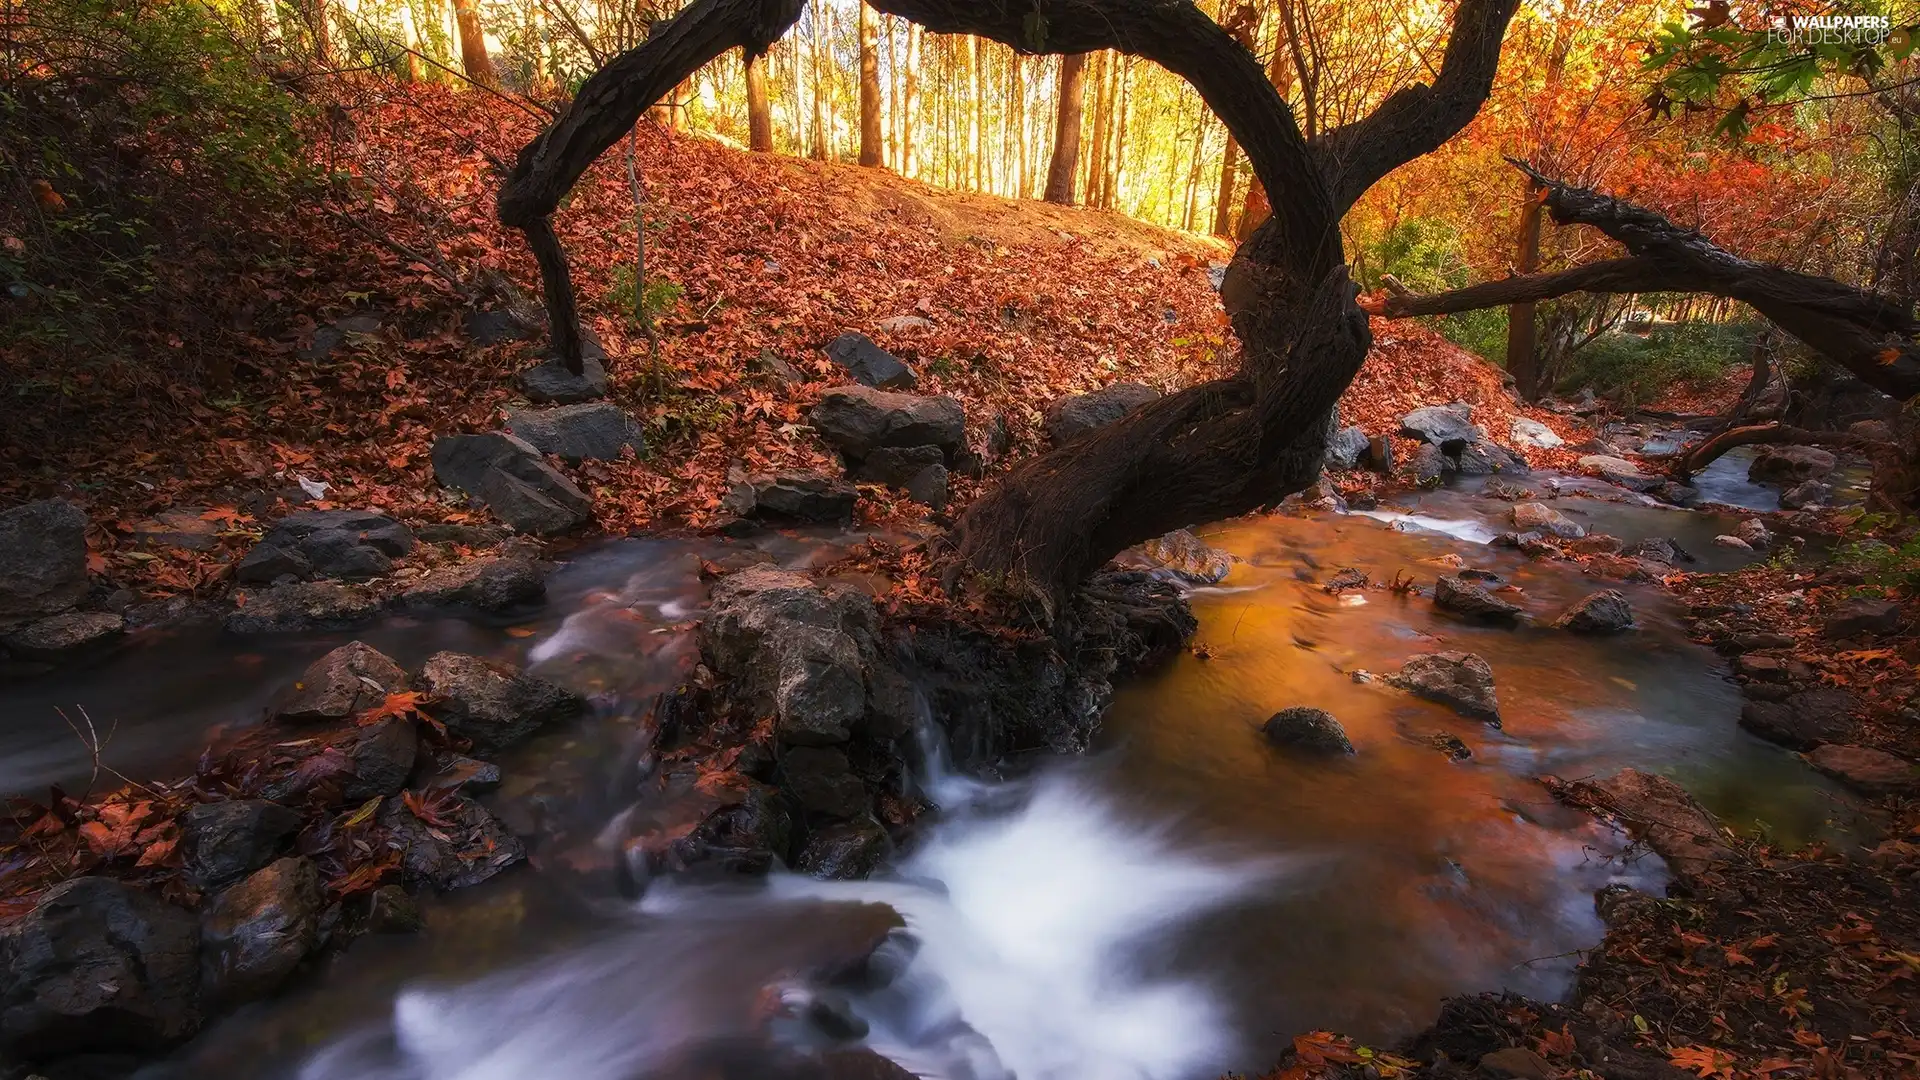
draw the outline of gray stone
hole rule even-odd
[[[1332,714],[1317,708],[1298,706],[1281,710],[1266,721],[1261,731],[1268,741],[1276,746],[1313,753],[1338,754],[1354,754],[1355,750],[1344,729]]]
[[[86,538],[87,517],[79,508],[63,500],[51,499],[28,503],[0,514],[0,618],[58,613],[78,603],[85,595],[88,587]]]
[[[904,488],[928,466],[943,465],[946,459],[944,451],[940,447],[928,445],[911,447],[879,447],[872,451],[850,474],[856,480]]]
[[[1561,447],[1565,443],[1550,427],[1538,421],[1522,416],[1515,416],[1510,425],[1510,437],[1517,445],[1539,449],[1552,449]]]
[[[1496,597],[1484,587],[1456,576],[1441,576],[1436,584],[1433,600],[1435,607],[1472,620],[1492,622],[1513,622],[1522,612],[1522,607]]]
[[[876,619],[871,599],[849,590],[823,590],[802,574],[758,565],[729,575],[714,586],[712,603],[701,629],[702,650],[716,673],[736,681],[737,692],[755,707],[775,715],[777,736],[783,743],[821,745],[846,741],[862,721],[867,706],[863,651],[874,633]]]
[[[1716,546],[1742,551],[1751,551],[1752,547],[1746,540],[1738,536],[1729,534],[1722,534],[1714,537],[1710,543]]]
[[[1748,470],[1748,480],[1756,482],[1772,482],[1790,486],[1811,480],[1823,479],[1831,473],[1837,464],[1835,456],[1826,450],[1809,446],[1782,445],[1762,447],[1756,454]]]
[[[1553,623],[1553,627],[1580,633],[1602,634],[1615,633],[1632,629],[1635,623],[1634,614],[1624,595],[1617,590],[1608,589],[1591,594],[1570,605]]]
[[[1646,489],[1646,493],[1664,502],[1681,507],[1692,507],[1699,503],[1703,495],[1698,488],[1675,481],[1665,481]]]
[[[1648,489],[1664,482],[1661,478],[1648,475],[1632,462],[1611,454],[1587,454],[1578,459],[1579,466],[1595,473],[1608,482],[1637,491]]]
[[[126,624],[122,615],[105,612],[69,612],[43,618],[8,631],[0,639],[9,653],[22,660],[56,660],[100,647],[119,638],[125,632]]]
[[[320,916],[326,900],[314,863],[304,858],[288,856],[270,864],[215,896],[202,915],[202,988],[209,1002],[234,1003],[269,994],[285,981],[320,941]]]
[[[753,369],[771,376],[780,382],[789,385],[798,385],[807,381],[806,376],[778,353],[770,347],[763,347],[750,364]]]
[[[181,817],[181,846],[187,878],[199,889],[210,892],[259,869],[273,860],[304,823],[299,812],[266,800],[244,799],[201,804],[189,808]]]
[[[857,488],[849,481],[812,471],[789,471],[768,475],[755,475],[736,485],[723,504],[738,515],[763,520],[809,524],[845,524],[852,520],[858,498]]]
[[[914,371],[863,334],[848,332],[830,342],[824,350],[829,358],[848,372],[855,381],[865,386],[889,390],[913,388],[918,383]]]
[[[1734,534],[1746,542],[1754,549],[1764,549],[1771,545],[1773,537],[1763,521],[1757,518],[1751,518],[1741,522]]]
[[[1447,475],[1454,471],[1455,465],[1453,460],[1445,455],[1438,444],[1423,444],[1416,452],[1413,461],[1414,478],[1417,485],[1423,487],[1433,487],[1441,483]]]
[[[1377,435],[1370,438],[1367,456],[1367,465],[1370,470],[1385,475],[1392,475],[1395,465],[1391,438],[1385,435]]]
[[[235,580],[243,584],[272,584],[287,578],[306,580],[313,576],[313,564],[297,549],[289,550],[276,544],[263,541],[254,545],[235,567]]]
[[[1893,601],[1857,598],[1845,601],[1825,623],[1824,632],[1828,638],[1841,639],[1859,636],[1873,636],[1897,633],[1902,629],[1903,622],[1900,604]]]
[[[4,990],[0,992],[0,1046],[18,1059],[41,1060],[79,1053],[151,1053],[183,1039],[200,1025],[199,925],[195,917],[152,894],[106,878],[80,876],[51,887],[31,911],[0,932],[0,961],[4,961]]]
[[[839,818],[852,818],[866,811],[868,798],[864,784],[852,773],[846,754],[838,748],[823,746],[789,746],[781,755],[777,780],[807,813]]]
[[[381,329],[382,323],[380,317],[370,314],[359,314],[341,318],[330,324],[320,326],[315,330],[310,345],[301,351],[301,357],[310,360],[325,359],[341,346],[357,338],[375,334]]]
[[[1694,558],[1682,550],[1671,538],[1647,537],[1627,544],[1621,553],[1625,556],[1672,566],[1685,562],[1692,562]]]
[[[406,555],[415,545],[415,537],[405,525],[385,515],[367,511],[327,510],[294,512],[281,519],[236,568],[236,579],[245,584],[270,584],[285,575],[363,580],[384,575],[392,570],[392,558]]]
[[[1833,493],[1830,485],[1817,480],[1806,480],[1795,485],[1782,492],[1780,496],[1781,508],[1787,510],[1798,510],[1819,507],[1827,505]]]
[[[1920,767],[1899,757],[1873,748],[1830,744],[1817,747],[1805,755],[1807,761],[1818,771],[1834,779],[1850,789],[1872,796],[1903,794],[1920,790]]]
[[[389,799],[382,808],[377,819],[392,845],[402,852],[401,870],[407,879],[445,892],[482,883],[527,858],[524,845],[505,825],[473,800],[455,795],[435,812],[440,825],[419,820],[402,799]]]
[[[347,629],[371,621],[379,612],[380,604],[373,596],[358,586],[325,581],[288,583],[243,593],[236,597],[237,609],[227,616],[223,625],[228,633],[243,635],[302,632],[327,629]]]
[[[274,719],[285,722],[304,723],[319,722],[338,723],[380,706],[388,694],[407,689],[408,676],[394,661],[364,643],[356,641],[332,650],[309,666],[298,680],[289,686],[269,709]]]
[[[1434,445],[1471,442],[1484,437],[1484,431],[1471,421],[1473,409],[1471,403],[1455,402],[1446,405],[1425,407],[1413,410],[1401,418],[1401,432],[1404,436]]]
[[[420,766],[419,786],[429,789],[456,789],[468,794],[482,794],[498,789],[502,775],[498,764],[446,752]]]
[[[1536,502],[1520,502],[1512,508],[1511,517],[1518,530],[1546,533],[1564,539],[1579,539],[1586,535],[1585,528],[1550,506]]]
[[[587,460],[619,461],[629,449],[635,457],[645,457],[646,451],[643,433],[639,423],[613,402],[596,401],[585,403],[544,407],[508,407],[506,427],[511,433],[544,454],[554,454],[571,463]]]
[[[302,801],[321,796],[327,805],[356,804],[398,792],[414,769],[419,749],[419,735],[414,720],[388,716],[368,725],[348,724],[285,747],[285,768],[261,787],[261,795],[276,801]]]
[[[1809,750],[1822,743],[1849,743],[1858,732],[1858,723],[1854,717],[1859,703],[1850,692],[1834,688],[1820,687],[1791,694],[1783,702],[1749,701],[1742,708],[1740,725],[1760,737],[1796,750]]]
[[[853,820],[831,824],[812,831],[803,846],[797,860],[797,869],[817,878],[835,880],[861,879],[869,876],[885,856],[888,846],[887,832],[870,817],[863,816]]]
[[[510,311],[468,311],[463,317],[463,329],[469,339],[478,345],[489,346],[509,341],[531,339],[539,328],[528,324]]]
[[[1357,467],[1368,453],[1372,441],[1359,426],[1350,426],[1338,430],[1329,442],[1326,454],[1326,469],[1347,470]]]
[[[1500,473],[1526,475],[1530,470],[1524,459],[1496,444],[1485,440],[1474,440],[1469,442],[1453,456],[1455,469],[1462,475],[1479,476]]]
[[[435,440],[432,455],[436,477],[442,485],[461,490],[484,505],[515,531],[540,535],[560,533],[580,527],[592,519],[590,499],[567,478],[549,465],[534,447],[513,435],[495,434],[445,436]]]
[[[915,501],[937,510],[944,509],[948,503],[950,491],[950,479],[948,470],[943,465],[933,464],[922,470],[906,486],[907,495]]]
[[[1073,441],[1096,429],[1107,425],[1159,398],[1161,392],[1140,383],[1120,382],[1090,393],[1056,400],[1046,410],[1044,426],[1054,445],[1059,446]]]
[[[1481,657],[1472,653],[1449,651],[1432,654],[1421,654],[1410,657],[1399,671],[1384,677],[1387,683],[1422,698],[1449,706],[1464,715],[1482,720],[1497,727],[1501,724],[1491,666]]]
[[[822,439],[854,461],[861,461],[880,447],[913,447],[930,445],[939,447],[951,462],[966,450],[965,410],[956,398],[889,393],[863,386],[845,386],[828,390],[810,412],[807,419]]]
[[[505,663],[452,652],[442,652],[431,656],[421,670],[421,686],[437,701],[432,714],[445,725],[450,733],[470,739],[479,753],[491,753],[514,745],[546,726],[575,718],[585,713],[585,698],[555,683],[525,674]]]
[[[490,613],[512,610],[539,603],[545,597],[545,576],[534,562],[525,558],[509,556],[478,558],[435,570],[416,580],[401,594],[400,603],[406,607],[416,609],[452,607],[467,607]]]
[[[519,380],[523,392],[535,403],[554,404],[573,404],[605,398],[609,390],[609,381],[603,364],[604,356],[597,347],[585,349],[581,374],[575,375],[557,358],[551,358],[520,373]]]

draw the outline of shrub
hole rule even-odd
[[[1677,382],[1706,382],[1724,377],[1729,370],[1749,364],[1758,324],[1742,323],[1655,323],[1644,335],[1609,330],[1570,356],[1557,385],[1563,391],[1589,387],[1633,405],[1655,399]]]
[[[1417,218],[1395,225],[1375,240],[1358,243],[1355,264],[1363,288],[1381,288],[1388,274],[1416,293],[1434,293],[1460,288],[1472,283],[1472,273],[1462,254],[1462,237],[1457,229],[1437,219]],[[1507,311],[1500,308],[1424,318],[1419,320],[1456,344],[1496,364],[1504,365],[1507,328]]]

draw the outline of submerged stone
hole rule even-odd
[[[1268,742],[1280,747],[1315,753],[1354,754],[1355,750],[1343,727],[1332,714],[1317,708],[1298,706],[1281,710],[1268,719],[1261,729]]]

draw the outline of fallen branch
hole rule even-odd
[[[1833,447],[1870,455],[1887,450],[1887,443],[1846,432],[1818,431],[1777,424],[1768,424],[1732,428],[1704,441],[1689,451],[1675,455],[1674,474],[1682,480],[1687,479],[1727,452],[1739,446],[1766,444],[1789,444]]]

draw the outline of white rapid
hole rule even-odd
[[[805,1068],[813,1053],[834,1043],[822,1025],[792,1018],[821,1007],[858,1021],[823,1025],[868,1030],[858,1042],[929,1080],[1174,1080],[1215,1074],[1232,1059],[1236,1039],[1208,987],[1147,971],[1142,950],[1158,937],[1275,879],[1278,866],[1176,849],[1163,831],[1128,822],[1082,778],[1052,774],[1020,785],[991,785],[950,777],[931,783],[943,816],[892,873],[862,882],[826,882],[779,874],[758,888],[661,882],[608,933],[588,946],[464,986],[408,989],[396,999],[389,1025],[333,1044],[305,1063],[298,1080],[636,1080],[712,1069],[725,1076],[823,1075]],[[872,941],[877,913],[900,923],[872,968],[888,968],[888,978],[830,988],[808,974],[846,956],[846,941]]]

